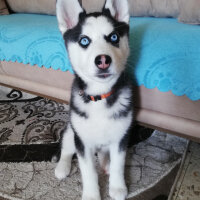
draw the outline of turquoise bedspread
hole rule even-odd
[[[175,19],[166,18],[162,19],[154,18],[131,18],[130,23],[130,40],[131,54],[128,61],[128,71],[134,79],[137,85],[143,85],[148,88],[153,88],[157,87],[160,91],[171,91],[177,96],[185,95],[192,100],[200,100],[200,26],[181,24]],[[69,70],[73,72],[69,61],[67,55],[62,37],[57,27],[57,22],[55,16],[28,14],[14,14],[6,16],[0,16],[0,60],[13,61],[21,62],[25,64],[29,63],[32,65],[44,66],[48,68],[51,67],[56,70],[59,69],[63,71]]]
[[[0,60],[12,61],[14,62],[16,61],[21,63],[34,65],[36,64],[41,67],[44,66],[47,68],[51,67],[56,70],[59,69],[63,71],[69,70],[69,71],[73,72],[69,61],[66,56],[67,53],[65,47],[62,37],[57,27],[57,21],[55,16],[42,15],[32,14],[11,14],[13,15],[0,16]]]
[[[130,39],[131,55],[129,59],[129,64],[128,69],[129,71],[135,79],[138,85],[143,85],[146,87],[151,89],[157,87],[159,90],[164,92],[169,91],[178,96],[185,95],[192,100],[200,100],[200,26],[194,25],[190,25],[178,23],[176,19],[166,18],[136,18],[130,20]]]

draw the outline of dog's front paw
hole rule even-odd
[[[67,178],[65,177],[68,176],[70,174],[71,166],[71,164],[64,162],[66,163],[60,162],[59,162],[55,169],[55,174],[56,178],[58,178],[60,180]]]
[[[85,192],[83,190],[82,200],[101,200],[101,198],[99,192],[94,192],[90,190],[91,191]]]
[[[112,199],[115,200],[125,200],[127,196],[128,192],[127,193],[127,188],[125,187],[120,187],[122,188],[118,187],[120,188],[115,187],[111,187],[109,190],[109,194]]]
[[[101,200],[101,198],[99,197],[92,197],[88,196],[84,196],[83,195],[82,200]]]
[[[101,200],[100,196],[93,196],[83,195],[82,198],[82,200]]]

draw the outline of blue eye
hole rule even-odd
[[[115,33],[114,33],[110,35],[110,38],[111,42],[117,43],[118,41],[119,43],[119,38],[117,34]]]
[[[85,36],[81,38],[79,42],[80,45],[85,48],[90,44],[90,39],[87,37]]]

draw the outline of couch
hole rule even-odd
[[[200,61],[198,58],[200,51],[200,26],[184,24],[182,23],[199,24],[200,20],[198,12],[199,0],[192,0],[194,6],[189,5],[187,9],[182,5],[187,5],[187,0],[181,0],[182,4],[177,0],[165,0],[157,2],[156,0],[151,1],[145,0],[129,0],[130,6],[130,14],[135,17],[131,19],[132,27],[130,35],[130,41],[131,53],[127,66],[129,75],[133,79],[135,114],[136,123],[148,127],[164,131],[194,140],[200,142],[200,70]],[[57,28],[55,13],[55,0],[33,0],[29,1],[19,0],[7,0],[6,4],[11,14],[0,16],[0,84],[65,103],[69,102],[71,86],[73,79],[73,71],[67,58],[62,38]],[[87,11],[96,11],[104,4],[104,0],[82,0],[81,2]],[[22,46],[29,42],[33,36],[37,38],[37,41],[32,41],[22,58],[18,54],[21,50]],[[16,42],[22,38],[27,38],[22,45],[16,45]],[[26,34],[19,32],[24,29],[28,31]],[[34,32],[35,29],[40,30],[40,34]],[[44,58],[39,54],[45,52]],[[19,28],[12,29],[17,24]],[[18,33],[18,37],[12,34]],[[9,55],[12,51],[16,53]],[[15,23],[16,18],[20,19]],[[53,45],[51,49],[50,42]],[[50,61],[46,58],[51,58]]]

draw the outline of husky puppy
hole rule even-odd
[[[75,78],[73,83],[70,104],[70,121],[62,139],[61,152],[60,159],[55,170],[55,176],[59,179],[63,179],[70,173],[71,165],[71,160],[74,153],[77,153],[80,168],[82,177],[83,189],[82,200],[101,200],[99,191],[98,178],[95,168],[94,156],[97,152],[100,164],[106,171],[110,173],[109,180],[109,193],[111,198],[115,200],[124,200],[127,195],[127,189],[124,178],[124,170],[126,150],[128,139],[128,131],[131,125],[133,113],[132,108],[132,90],[130,84],[128,84],[124,73],[125,67],[129,53],[128,37],[129,27],[129,16],[127,0],[106,0],[102,12],[98,12],[87,14],[77,0],[57,0],[57,17],[60,30],[63,35],[73,69],[75,73]]]

